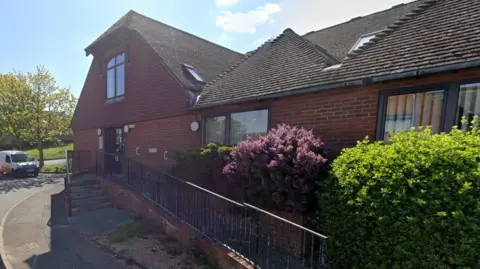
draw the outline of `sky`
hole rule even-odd
[[[131,9],[165,23],[239,52],[244,53],[254,49],[270,38],[277,36],[286,28],[290,28],[300,34],[334,25],[356,17],[387,9],[397,4],[409,2],[409,0],[270,0],[178,0],[173,1],[161,0],[84,0],[80,1],[50,0],[4,0],[0,7],[0,73],[6,73],[15,70],[26,72],[33,72],[37,65],[44,65],[56,79],[58,86],[69,87],[76,96],[80,95],[92,58],[85,55],[84,49],[116,21]]]

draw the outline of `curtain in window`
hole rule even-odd
[[[205,142],[208,143],[213,142],[221,144],[225,144],[225,133],[226,129],[225,127],[226,117],[224,116],[219,116],[221,117],[207,118],[205,120]]]
[[[431,126],[434,133],[437,133],[441,131],[441,124],[443,107],[444,91],[433,91],[429,92],[390,96],[388,96],[387,107],[385,122],[385,129],[384,138],[388,141],[389,133],[393,131],[408,131],[412,127],[425,126]]]
[[[467,130],[475,116],[480,116],[480,82],[475,84],[461,85],[459,93],[457,112],[457,126],[460,128],[458,129]],[[466,119],[466,123],[462,123],[462,119]]]
[[[231,114],[230,129],[230,144],[235,145],[242,141],[250,139],[255,140],[266,134],[268,130],[268,110],[259,110],[255,111],[251,111],[247,112],[235,113]]]

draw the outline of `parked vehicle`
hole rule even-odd
[[[37,177],[39,173],[39,166],[38,161],[27,153],[22,151],[13,150],[9,151],[0,151],[0,172],[6,174],[10,174],[15,177],[26,176],[32,176]]]

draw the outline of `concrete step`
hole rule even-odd
[[[72,192],[70,195],[72,200],[77,199],[81,199],[93,197],[103,196],[103,191],[100,189],[93,189],[95,190],[90,190],[79,192]]]
[[[98,210],[100,209],[109,208],[113,207],[113,204],[109,202],[106,202],[102,203],[97,203],[89,205],[83,206],[81,206],[75,207],[73,205],[71,209],[72,215],[78,215],[85,212]]]
[[[98,197],[94,197],[79,199],[72,199],[72,207],[79,207],[86,206],[98,203],[103,203],[108,202],[108,198],[104,196],[96,196]]]
[[[91,184],[93,185],[88,185],[74,186],[70,186],[70,192],[72,193],[87,192],[96,190],[100,190],[100,185],[98,184]]]
[[[90,185],[94,185],[98,183],[96,179],[72,179],[70,183],[70,186],[79,186]]]

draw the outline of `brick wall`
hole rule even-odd
[[[227,113],[257,108],[270,108],[270,126],[274,127],[278,124],[283,123],[313,129],[314,133],[323,139],[328,147],[336,154],[344,147],[354,146],[358,140],[363,140],[367,135],[371,140],[376,138],[377,121],[380,92],[384,90],[398,89],[423,85],[428,85],[461,80],[478,79],[480,82],[480,69],[472,69],[455,72],[451,72],[415,78],[393,81],[360,87],[337,89],[316,93],[281,98],[273,100],[268,100],[235,105],[225,106],[204,110],[201,115],[209,116],[223,115]]]
[[[96,55],[91,64],[72,122],[72,129],[77,130],[89,129],[108,126],[122,126],[127,123],[172,117],[187,114],[189,98],[176,78],[171,73],[151,47],[146,44],[138,35],[133,34],[129,50],[125,47],[114,47],[109,51],[105,51],[103,55]],[[106,104],[106,63],[108,58],[126,50],[129,55],[125,68],[125,93],[123,101]]]
[[[190,129],[190,123],[195,120],[198,120],[195,115],[182,116],[156,120],[139,122],[135,124],[135,128],[128,133],[126,139],[126,153],[129,158],[138,160],[146,165],[158,168],[165,168],[170,167],[173,163],[173,155],[175,151],[191,148],[198,148],[201,144],[201,131],[193,132]],[[155,154],[148,151],[150,148],[158,150]],[[164,152],[167,151],[167,160],[164,159]]]

